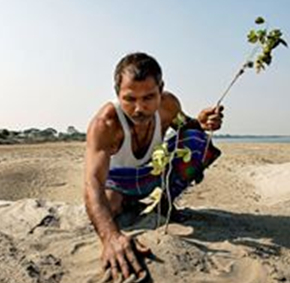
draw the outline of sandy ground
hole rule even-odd
[[[164,235],[164,224],[156,230],[156,215],[152,214],[140,219],[129,227],[124,227],[125,232],[136,236],[151,248],[157,259],[146,260],[148,269],[154,282],[216,282],[225,283],[229,282],[242,283],[290,282],[290,144],[226,144],[220,143],[223,154],[219,159],[206,173],[205,180],[200,184],[191,188],[176,202],[189,218],[180,224],[172,223],[169,227],[169,234]],[[0,146],[0,153],[0,282],[35,283],[66,283],[70,282],[87,283],[99,282],[102,277],[100,259],[101,245],[87,218],[82,201],[84,143],[57,143],[51,144],[16,146]]]

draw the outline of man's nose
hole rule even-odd
[[[144,106],[145,106],[143,102],[141,101],[137,101],[135,105],[135,112],[144,112]]]

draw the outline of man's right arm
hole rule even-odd
[[[104,268],[110,268],[115,280],[118,276],[118,269],[120,269],[125,278],[129,277],[131,267],[138,276],[142,269],[133,250],[132,240],[122,233],[114,220],[110,205],[105,193],[105,183],[109,169],[110,159],[110,143],[114,138],[114,132],[106,120],[100,118],[96,118],[89,127],[87,134],[85,181],[85,202],[88,215],[94,226],[103,244],[103,250],[102,257]]]
[[[106,142],[106,138],[110,138],[108,127],[103,119],[96,118],[90,125],[87,134],[87,139],[85,165],[85,201],[88,214],[94,226],[102,241],[106,241],[109,236],[114,232],[118,233],[119,229],[114,221],[112,214],[110,210],[110,206],[105,193],[105,183],[109,168],[110,156],[109,149]]]

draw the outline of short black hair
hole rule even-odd
[[[142,81],[151,76],[155,80],[157,84],[161,87],[162,83],[162,70],[159,64],[156,59],[149,55],[145,53],[139,52],[135,52],[137,53],[132,53],[128,54],[121,59],[116,66],[115,70],[114,75],[115,90],[118,95],[120,87],[122,80],[122,76],[125,71],[131,73],[133,80]]]

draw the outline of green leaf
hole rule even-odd
[[[257,24],[261,24],[265,23],[265,22],[264,18],[261,17],[257,17],[255,20],[256,25]]]
[[[266,29],[261,29],[263,30],[258,30],[256,33],[257,36],[259,41],[263,44],[265,43],[266,39],[267,32]]]
[[[178,113],[174,119],[173,120],[173,124],[175,124],[179,128],[185,124],[186,123],[186,119],[184,115],[182,113],[178,112]]]
[[[162,151],[163,150],[165,154],[168,154],[168,144],[166,143],[162,143],[161,146]]]
[[[156,146],[155,147],[151,157],[151,161],[152,160],[149,165],[153,167],[153,169],[151,172],[151,174],[156,175],[158,175],[162,173],[165,169],[170,160],[170,155],[168,151],[168,147],[167,143],[163,143]]]
[[[184,155],[183,160],[186,164],[187,163],[191,160],[191,151],[188,152]]]
[[[152,159],[155,160],[162,158],[162,156],[164,156],[168,153],[162,148],[159,148],[155,149],[152,155]]]
[[[183,157],[187,152],[187,150],[183,148],[178,148],[177,147],[176,152],[177,157]]]
[[[272,58],[271,53],[263,53],[263,55],[261,57],[261,61],[267,64],[268,65],[270,65],[272,60]]]
[[[152,204],[148,205],[142,212],[142,214],[147,214],[153,211],[153,210],[158,204],[161,200],[162,196],[162,189],[160,187],[156,187],[153,191],[149,196],[149,199],[153,201]]]
[[[167,165],[168,164],[170,160],[170,156],[165,156],[164,159],[164,163]]]
[[[271,49],[271,50],[276,48],[279,44],[279,40],[281,39],[272,38],[274,39],[268,40],[268,45]]]
[[[153,168],[153,169],[150,173],[155,176],[160,175],[162,172],[163,171],[157,168]]]
[[[155,159],[154,160],[153,159],[151,163],[153,168],[160,168],[159,161]]]
[[[269,31],[265,29],[250,30],[247,36],[250,43],[256,44],[256,49],[261,51],[259,55],[253,60],[255,62],[246,62],[241,70],[244,71],[247,67],[250,68],[254,66],[257,72],[258,73],[265,68],[271,64],[273,58],[272,55],[272,50],[281,44],[287,47],[287,43],[282,37],[283,34],[280,29],[273,29]],[[264,18],[260,17],[255,18],[255,23],[259,25],[265,23]]]
[[[256,43],[258,41],[258,37],[255,30],[251,30],[248,34],[247,36],[248,40],[248,42],[252,43]]]
[[[274,29],[269,32],[269,36],[274,36],[272,37],[278,38],[282,36],[282,31],[281,33],[280,29]]]
[[[269,45],[265,45],[267,46],[264,46],[263,51],[264,54],[271,53],[271,49],[272,50],[270,46]]]
[[[279,44],[280,43],[286,47],[288,47],[288,45],[286,41],[280,38],[279,40]]]
[[[175,150],[177,157],[184,159],[182,160],[187,163],[188,162],[191,160],[191,153],[192,153],[190,149],[187,147],[183,148],[180,148],[176,149],[176,152]]]

